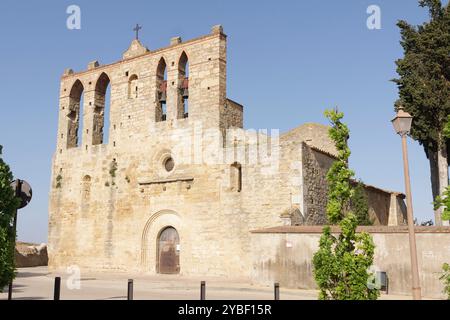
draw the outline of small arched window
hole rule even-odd
[[[82,200],[85,201],[89,201],[91,194],[91,177],[88,175],[87,175],[83,177],[82,190]]]
[[[236,162],[235,162],[231,165],[230,170],[230,180],[231,190],[234,191],[240,192],[242,189],[242,167],[240,163]]]
[[[71,89],[69,96],[69,106],[67,116],[68,120],[67,137],[67,148],[71,148],[78,147],[81,140],[82,129],[83,123],[82,119],[83,111],[83,105],[84,101],[83,96],[84,87],[80,80],[76,80]]]
[[[128,83],[128,98],[132,99],[133,98],[138,98],[138,76],[135,74],[134,74],[130,76]]]
[[[158,64],[156,74],[157,99],[156,113],[155,116],[156,121],[165,121],[167,118],[167,108],[166,104],[167,96],[167,66],[164,58],[161,58]]]

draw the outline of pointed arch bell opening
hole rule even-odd
[[[82,111],[84,99],[83,98],[84,86],[80,80],[76,80],[71,89],[69,96],[69,105],[67,115],[67,119],[68,123],[66,136],[67,138],[67,148],[73,148],[78,147],[81,140],[82,127],[83,123],[82,118],[83,113]]]
[[[156,89],[157,87],[156,98],[155,118],[156,122],[158,122],[167,120],[167,104],[166,106],[167,98],[167,66],[164,58],[162,57],[159,61],[156,72]]]
[[[106,143],[108,143],[109,137],[109,125],[110,103],[110,89],[111,91],[110,79],[106,73],[102,73],[99,77],[96,83],[95,89],[94,102],[93,116],[92,139],[92,144],[95,145]]]
[[[179,80],[178,101],[178,118],[187,118],[189,113],[189,60],[187,54],[183,51],[180,57],[178,64],[178,76]]]

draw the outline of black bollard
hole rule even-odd
[[[274,299],[276,300],[280,300],[279,284],[280,283],[275,283],[274,286]]]
[[[127,300],[133,300],[133,279],[128,279],[128,285]]]
[[[61,281],[61,277],[55,277],[54,288],[54,300],[60,300],[60,291]]]
[[[200,292],[200,300],[206,300],[206,290],[205,285],[206,287],[205,281],[201,281]]]
[[[12,300],[13,283],[13,282],[12,280],[9,284],[8,289],[8,300]]]

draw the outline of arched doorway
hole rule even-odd
[[[177,230],[172,227],[165,227],[160,233],[157,244],[158,248],[157,253],[158,251],[157,262],[158,272],[162,274],[176,274],[180,272],[179,254],[180,250],[179,236]]]

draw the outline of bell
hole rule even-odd
[[[159,102],[165,103],[166,101],[166,92],[160,92],[159,95]]]
[[[183,88],[182,91],[182,97],[184,98],[188,98],[189,96],[189,89],[187,88]]]

